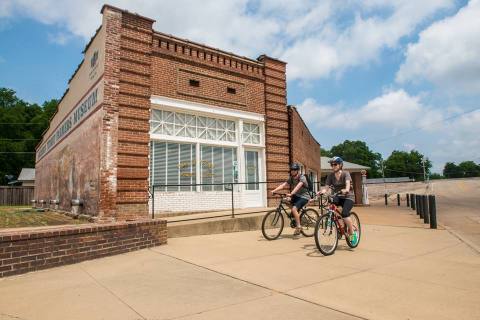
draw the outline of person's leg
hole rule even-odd
[[[350,199],[346,199],[343,201],[342,210],[342,216],[344,221],[347,226],[347,231],[349,235],[352,235],[353,233],[353,228],[352,221],[350,217],[350,212],[353,207],[353,201]]]

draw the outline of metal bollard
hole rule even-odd
[[[397,206],[400,206],[400,194],[397,194]]]
[[[429,208],[428,197],[429,196],[425,195],[423,197],[423,203],[424,213],[423,220],[424,218],[424,223],[427,224],[429,223]]]
[[[388,203],[388,198],[387,194],[384,195],[385,200],[385,204],[387,207]]]
[[[417,195],[413,194],[411,196],[411,202],[412,210],[416,210],[416,196]]]
[[[430,195],[429,198],[429,204],[430,222],[430,228],[433,229],[437,229],[436,210],[436,200],[434,195]]]
[[[410,194],[406,194],[407,207],[410,207]]]

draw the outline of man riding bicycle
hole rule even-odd
[[[353,231],[352,221],[350,217],[350,212],[354,205],[355,195],[353,190],[352,179],[349,172],[343,170],[343,159],[335,155],[329,162],[332,168],[333,172],[328,175],[325,182],[326,187],[321,189],[317,194],[318,195],[326,193],[330,190],[335,194],[333,201],[334,204],[342,207],[341,215],[347,227],[350,241],[352,242],[356,242],[356,235]]]
[[[290,166],[290,175],[287,181],[283,183],[273,190],[271,194],[275,194],[278,190],[286,189],[288,186],[291,191],[287,196],[291,198],[291,211],[295,219],[296,227],[293,235],[295,236],[300,235],[302,229],[300,221],[300,217],[299,212],[308,202],[310,198],[308,187],[308,183],[306,177],[300,173],[300,167],[296,162]]]

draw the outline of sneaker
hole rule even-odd
[[[296,227],[294,232],[293,235],[294,236],[299,236],[301,233],[302,228],[300,227]]]
[[[349,240],[352,245],[356,245],[357,243],[357,234],[355,231],[353,234],[349,236]]]

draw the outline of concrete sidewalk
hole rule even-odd
[[[358,249],[350,250],[342,240],[334,256],[324,257],[318,252],[312,238],[291,239],[291,229],[285,229],[285,235],[275,241],[265,241],[259,231],[242,232],[169,239],[169,245],[0,280],[0,319],[252,319],[480,319],[480,256],[446,230],[426,230],[407,209],[397,209],[398,216],[392,216],[393,220],[404,219],[412,225],[388,227],[386,219],[375,225],[375,209],[360,215],[363,224],[363,235]]]

